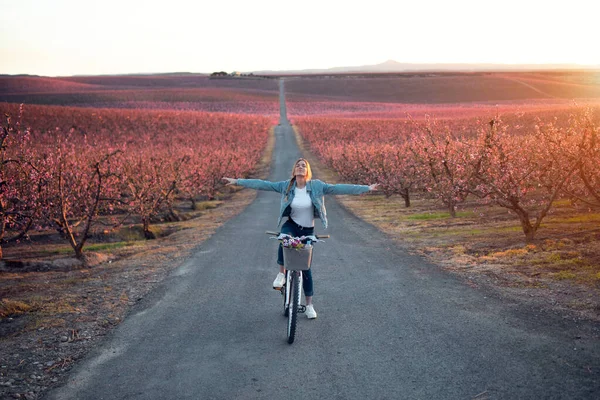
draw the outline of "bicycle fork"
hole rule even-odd
[[[303,275],[301,271],[294,271],[286,270],[286,281],[283,287],[279,289],[281,293],[284,298],[284,312],[286,316],[291,302],[292,296],[290,288],[292,287],[291,282],[293,272],[297,272],[296,276],[300,281],[300,287],[302,291],[303,285]],[[300,313],[304,313],[306,309],[306,305],[299,305],[298,312]]]

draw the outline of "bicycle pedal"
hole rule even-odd
[[[305,313],[306,309],[306,306],[302,305],[301,304],[298,308],[298,312],[301,313]]]

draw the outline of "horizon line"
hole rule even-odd
[[[547,71],[556,70],[591,70],[600,69],[600,64],[562,63],[496,63],[440,62],[399,62],[391,59],[382,63],[354,66],[348,66],[324,68],[284,69],[265,69],[245,71],[234,70],[230,73],[251,74],[263,74],[270,73],[274,74],[305,73],[311,73],[315,74],[322,73],[340,74],[347,73],[373,73],[377,74],[392,73],[441,72],[506,72],[502,67],[508,67],[512,70],[526,70],[530,71],[541,70]],[[224,72],[225,70],[219,69],[211,72],[178,71],[146,72],[123,72],[94,74],[80,73],[69,75],[45,75],[33,73],[0,73],[0,77],[37,77],[60,78],[92,76],[119,76],[142,75],[176,75],[180,74],[199,75],[209,75],[215,72]],[[431,69],[426,66],[444,66],[445,69]],[[395,63],[397,67],[406,66],[402,69],[395,69],[389,66]],[[420,66],[415,69],[405,69],[410,66]],[[460,67],[465,69],[450,69],[454,67]],[[475,68],[467,68],[470,66]]]

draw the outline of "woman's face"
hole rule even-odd
[[[294,169],[294,175],[296,176],[300,176],[305,177],[307,174],[307,166],[305,161],[303,160],[301,160],[297,162]]]

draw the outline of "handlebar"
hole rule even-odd
[[[281,232],[268,231],[264,232],[269,235],[279,237],[277,236],[281,235]],[[318,239],[323,239],[330,238],[330,235],[312,235],[310,236],[314,236]],[[289,234],[288,236],[290,236]]]

